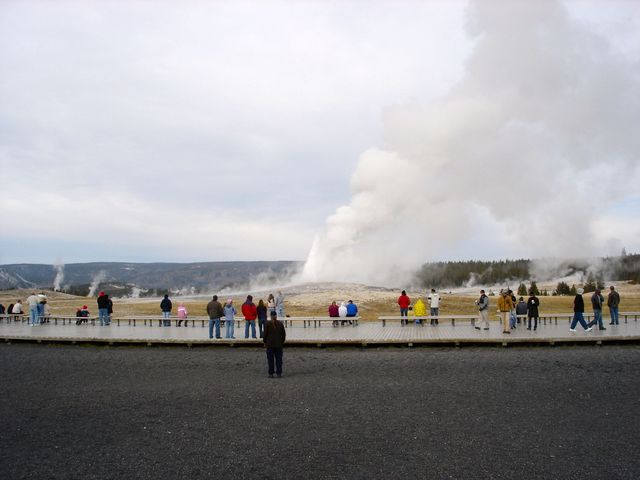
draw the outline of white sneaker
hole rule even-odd
[[[577,331],[574,329],[569,329],[569,331],[574,333]]]
[[[588,328],[584,331],[589,332],[593,330],[593,327],[590,327]]]

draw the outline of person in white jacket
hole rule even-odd
[[[436,290],[432,288],[430,293],[428,299],[430,306],[430,316],[437,317],[439,314],[440,295],[436,291]],[[436,325],[439,323],[437,318],[431,318],[431,325]]]

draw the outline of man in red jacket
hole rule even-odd
[[[408,310],[410,303],[410,299],[407,295],[405,290],[403,290],[397,302],[400,308],[400,316],[405,318],[401,320],[401,325],[405,325],[409,322],[406,318],[408,315]]]
[[[255,321],[257,317],[257,308],[253,301],[253,297],[249,294],[244,304],[242,305],[241,310],[245,320],[245,338],[249,338],[249,327],[251,327],[252,334],[252,338],[256,339],[256,332]]]

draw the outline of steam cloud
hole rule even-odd
[[[599,249],[592,230],[594,212],[638,190],[625,187],[637,178],[640,137],[635,131],[640,122],[640,83],[637,65],[611,51],[607,42],[570,18],[560,2],[540,1],[473,2],[469,5],[467,31],[476,41],[464,75],[445,98],[429,106],[410,104],[394,107],[385,113],[385,149],[371,148],[363,153],[351,178],[351,203],[340,207],[326,221],[326,229],[316,237],[302,273],[302,281],[354,281],[388,285],[429,259],[447,259],[452,248],[481,231],[492,241],[540,257],[591,256]]]
[[[54,268],[56,272],[56,275],[54,279],[54,291],[60,291],[61,289],[61,285],[64,279],[64,264],[60,263],[58,263],[53,265]]]
[[[89,292],[87,296],[91,297],[95,296],[96,291],[99,287],[100,283],[106,279],[106,273],[103,269],[99,273],[94,276],[91,282]]]

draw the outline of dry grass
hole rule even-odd
[[[299,289],[290,292],[284,291],[286,298],[286,314],[293,316],[326,316],[328,306],[332,300],[341,301],[352,299],[357,303],[363,320],[375,320],[382,315],[398,315],[399,311],[396,303],[399,293],[395,291],[346,285],[342,288],[335,286],[326,289],[318,288],[308,291]],[[52,314],[63,315],[74,315],[77,308],[87,304],[92,314],[97,314],[96,298],[78,297],[57,292],[45,291],[49,299],[49,307]],[[160,298],[126,299],[114,298],[114,311],[116,315],[126,316],[133,315],[160,315]],[[465,314],[476,314],[475,300],[477,295],[441,293],[440,315]],[[640,285],[619,284],[618,289],[622,297],[621,311],[640,311]],[[541,305],[541,313],[568,313],[572,311],[573,297],[540,297]],[[172,298],[174,309],[183,301],[191,316],[206,316],[206,305],[211,297],[185,298]],[[5,307],[19,298],[24,302],[31,292],[27,290],[0,291],[0,301]],[[245,298],[245,295],[232,297],[238,311]],[[407,292],[414,301],[420,296],[420,292]],[[254,294],[255,303],[261,298],[266,299],[267,295]],[[587,311],[591,311],[587,293],[585,299]],[[496,305],[497,297],[490,297],[492,308]]]

